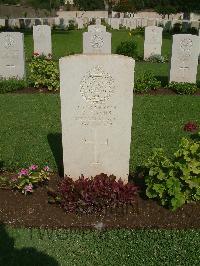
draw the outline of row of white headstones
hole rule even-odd
[[[61,58],[59,63],[60,73],[61,120],[62,124],[63,161],[65,174],[75,179],[82,175],[89,177],[102,173],[115,175],[117,178],[121,178],[126,182],[128,181],[132,121],[133,95],[135,59],[124,56],[111,54],[111,36],[103,26],[94,25],[89,27],[88,32],[84,34],[85,54],[82,54]],[[171,74],[178,80],[184,81],[183,78],[187,78],[190,82],[194,78],[197,66],[197,60],[199,53],[199,37],[191,35],[180,35],[174,35],[173,44],[172,67]],[[7,77],[13,75],[23,77],[24,73],[23,36],[21,33],[0,33],[0,74]],[[46,40],[46,31],[43,31],[44,37],[40,33],[39,27],[34,33],[34,41],[38,41],[36,36],[40,36],[38,42],[42,45],[41,50]],[[157,41],[155,36],[151,42],[149,47],[153,46]]]
[[[149,26],[161,26],[165,28],[169,29],[173,28],[175,24],[179,24],[186,28],[194,28],[199,29],[200,21],[196,21],[171,19],[151,18],[146,18],[148,17],[142,18],[137,17],[133,18],[104,18],[105,22],[113,29],[119,30],[121,27],[132,30],[140,27],[143,28]],[[73,22],[74,26],[76,24],[78,29],[82,29],[86,27],[90,23],[96,21],[96,25],[101,24],[102,20],[101,18],[74,17],[70,19],[64,18],[54,17],[56,18],[32,18],[10,19],[6,20],[4,19],[0,19],[0,26],[5,27],[6,23],[10,28],[20,28],[22,27],[31,28],[36,25],[48,25],[52,27],[56,26],[64,28],[69,26],[69,23]]]
[[[195,83],[197,73],[198,59],[200,51],[200,37],[195,35],[187,34],[178,34],[173,36],[173,40],[170,75],[170,81]],[[2,32],[0,35],[0,77],[5,78],[15,77],[18,78],[23,78],[25,74],[24,45],[23,34],[16,32]],[[88,32],[83,33],[83,54],[111,54],[111,33],[106,32],[106,27],[102,25],[92,25],[88,27]],[[162,35],[163,27],[150,26],[145,28],[144,57],[145,61],[153,55],[161,55],[162,41]],[[47,25],[33,26],[34,51],[40,55],[42,54],[46,56],[52,53],[51,27]]]

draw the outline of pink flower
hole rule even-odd
[[[29,174],[29,170],[27,169],[21,169],[20,173],[19,171],[19,176],[27,176]]]
[[[39,56],[39,53],[35,52],[34,51],[34,56]]]
[[[44,167],[44,171],[49,172],[50,171],[50,167],[48,165]]]
[[[24,191],[26,195],[27,192],[31,192],[32,194],[33,190],[33,186],[34,185],[30,184],[25,186],[23,191]]]
[[[34,171],[38,169],[38,166],[36,165],[32,165],[29,167],[29,171],[30,170]]]

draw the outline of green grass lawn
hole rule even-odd
[[[1,247],[0,252],[0,265],[12,266],[44,266],[53,266],[57,265],[64,266],[75,266],[98,265],[102,266],[119,265],[151,266],[160,265],[191,265],[195,266],[199,265],[200,257],[200,230],[179,231],[175,230],[114,230],[101,232],[95,231],[69,231],[64,230],[54,231],[48,230],[14,229],[6,229],[2,227],[0,230],[0,243]]]
[[[0,161],[4,162],[5,167],[11,170],[34,163],[41,165],[48,160],[52,168],[56,171],[58,162],[62,162],[61,145],[60,99],[59,101],[59,95],[33,95],[7,94],[5,95],[0,95],[0,114],[1,118],[0,137]],[[182,136],[186,135],[182,128],[184,124],[189,120],[197,120],[200,124],[200,118],[199,97],[193,96],[135,96],[134,100],[132,138],[131,148],[130,171],[133,172],[136,167],[144,163],[151,153],[152,149],[156,147],[163,147],[170,155],[178,146],[178,142]]]

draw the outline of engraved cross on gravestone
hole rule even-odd
[[[98,151],[99,145],[104,145],[108,146],[108,139],[105,139],[107,140],[103,143],[99,142],[98,139],[97,132],[97,128],[95,128],[93,129],[93,133],[94,137],[93,140],[88,140],[84,139],[84,143],[87,144],[92,144],[94,147],[94,162],[90,162],[92,163],[90,164],[95,166],[100,165],[103,163],[100,160]]]

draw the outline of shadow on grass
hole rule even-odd
[[[52,151],[57,167],[59,175],[59,176],[63,177],[64,175],[63,158],[62,140],[62,134],[60,133],[56,133],[54,134],[50,134],[47,136],[48,142]]]
[[[136,166],[135,172],[129,174],[129,178],[128,179],[130,183],[134,183],[138,188],[139,192],[139,195],[144,199],[148,199],[146,195],[146,191],[145,176],[145,168],[142,166],[138,166],[137,168]]]
[[[156,76],[156,77],[160,82],[161,80],[161,83],[162,87],[166,87],[164,86],[168,85],[169,81],[168,76]]]
[[[4,162],[2,161],[0,161],[0,172],[1,172],[4,166]]]
[[[0,222],[0,265],[11,266],[37,266],[42,266],[46,265],[51,266],[57,266],[59,265],[57,261],[53,258],[47,255],[42,252],[37,251],[35,248],[28,248],[16,249],[14,246],[14,239],[9,236],[4,225]]]

